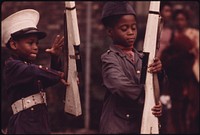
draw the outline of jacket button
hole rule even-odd
[[[126,117],[129,118],[131,116],[128,114],[126,114]]]
[[[140,70],[137,70],[137,73],[140,74]]]

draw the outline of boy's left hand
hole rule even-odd
[[[162,69],[162,64],[159,58],[155,57],[153,63],[148,66],[148,72],[153,73],[157,73],[161,71]]]
[[[57,35],[53,43],[51,48],[49,49],[44,50],[48,53],[52,54],[53,55],[59,56],[61,52],[62,48],[64,44],[64,36]]]
[[[159,103],[152,108],[152,114],[157,117],[160,117],[162,114],[162,105],[160,101],[159,102]]]

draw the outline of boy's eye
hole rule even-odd
[[[37,46],[39,43],[40,42],[35,42],[31,41],[27,43],[30,45],[33,45],[35,43]]]
[[[34,42],[28,42],[28,44],[32,45]]]
[[[129,28],[127,26],[123,26],[120,28],[122,31],[125,31]]]
[[[125,25],[121,26],[120,29],[124,32],[128,30],[130,28],[133,30],[136,30],[136,25],[135,24],[130,27],[129,26]]]
[[[136,25],[132,25],[132,30],[136,30]]]
[[[26,42],[31,45],[32,45],[33,42]]]

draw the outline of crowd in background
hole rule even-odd
[[[166,2],[161,2],[161,14],[163,21],[163,26],[160,39],[160,49],[158,53],[158,57],[160,57],[163,63],[163,66],[168,76],[168,87],[162,89],[161,94],[161,101],[163,101],[164,107],[164,114],[162,120],[163,126],[161,132],[166,133],[199,133],[199,71],[199,30],[191,26],[190,23],[191,18],[190,13],[191,11],[181,8],[173,7],[172,3]]]

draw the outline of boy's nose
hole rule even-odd
[[[35,42],[32,46],[32,49],[37,50],[38,50],[38,46]]]
[[[128,32],[128,34],[134,34],[133,30],[131,29],[129,29]]]

